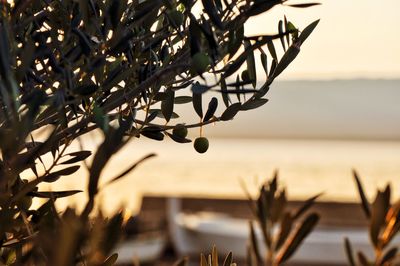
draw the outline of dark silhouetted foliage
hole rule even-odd
[[[117,258],[110,253],[118,239],[123,218],[120,213],[108,219],[92,216],[102,170],[111,157],[132,138],[142,136],[161,141],[167,136],[179,143],[191,142],[187,137],[187,129],[233,119],[238,112],[258,108],[267,102],[265,96],[273,81],[297,55],[302,44],[316,26],[317,20],[301,32],[286,20],[275,35],[244,36],[244,24],[250,18],[287,1],[180,0],[82,0],[70,1],[48,0],[17,0],[11,3],[0,1],[0,186],[0,263],[10,265],[69,265],[73,264],[98,265],[112,265]],[[57,198],[70,196],[81,191],[38,191],[38,185],[44,182],[56,182],[60,178],[74,174],[87,157],[93,159],[89,169],[88,200],[82,213],[70,208],[60,213],[53,206]],[[99,128],[104,132],[104,140],[95,152],[86,150],[70,152],[67,148],[79,137]],[[180,114],[175,112],[175,105],[192,103],[200,119],[196,124],[173,123]],[[272,41],[280,39],[285,45],[286,53],[279,60]],[[257,77],[255,55],[260,52],[265,74],[264,78]],[[144,160],[154,155],[149,155],[120,172],[112,181],[118,180]],[[216,96],[209,102],[207,110],[203,110],[202,97],[205,92],[213,92]],[[31,208],[33,197],[44,198],[48,201],[38,208]],[[41,158],[49,153],[53,157],[49,163]],[[22,179],[21,173],[28,173],[33,177],[28,180]],[[199,7],[204,11],[194,12]],[[224,105],[218,103],[221,98]]]

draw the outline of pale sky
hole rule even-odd
[[[400,13],[400,0],[386,0],[382,1],[372,0],[321,0],[322,5],[305,9],[285,7],[276,7],[268,13],[254,18],[247,25],[246,31],[247,35],[259,33],[271,34],[277,31],[277,23],[284,15],[297,26],[301,29],[320,17],[321,21],[313,34],[302,47],[302,52],[282,75],[282,79],[312,78],[400,78],[400,30],[398,21]],[[304,3],[308,1],[292,1],[292,3]]]

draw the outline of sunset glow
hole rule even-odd
[[[321,19],[317,29],[306,45],[303,46],[301,54],[287,70],[282,77],[291,79],[352,78],[400,78],[400,51],[399,47],[400,37],[397,26],[398,20],[398,13],[400,9],[400,1],[394,0],[382,1],[364,0],[343,1],[333,0],[321,1],[322,5],[302,10],[283,6],[275,8],[267,15],[259,16],[251,21],[246,29],[248,35],[261,33],[265,34],[277,32],[277,23],[284,15],[298,27],[303,28],[311,22],[317,19]]]

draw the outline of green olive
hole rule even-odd
[[[173,130],[172,134],[183,139],[188,135],[188,131],[187,128],[182,125],[177,125]]]
[[[209,56],[206,54],[201,52],[197,52],[192,58],[192,66],[194,70],[198,73],[202,73],[206,71],[211,62]]]
[[[174,26],[178,27],[182,25],[184,20],[184,16],[181,12],[176,10],[171,10],[173,11],[168,12],[168,16],[171,21],[173,25]]]
[[[244,70],[241,74],[241,76],[242,80],[246,82],[249,81],[250,81],[250,76],[248,70]]]
[[[207,138],[203,137],[197,137],[194,142],[194,146],[195,150],[199,153],[204,153],[208,150],[209,146],[209,142]]]

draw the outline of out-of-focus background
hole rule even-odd
[[[300,54],[293,63],[272,86],[268,96],[270,101],[260,109],[239,114],[235,120],[205,127],[204,132],[210,141],[210,150],[202,155],[195,152],[191,144],[178,144],[171,141],[158,142],[142,138],[136,139],[113,159],[102,177],[104,181],[118,174],[131,163],[151,152],[156,152],[159,156],[146,162],[121,181],[104,190],[101,197],[107,210],[114,210],[118,206],[125,206],[133,212],[138,211],[141,194],[169,195],[173,194],[220,197],[245,197],[240,183],[244,181],[253,193],[259,183],[272,175],[274,169],[279,169],[280,179],[288,188],[289,198],[302,199],[318,192],[325,192],[323,199],[329,200],[354,201],[357,197],[351,174],[352,167],[359,171],[369,193],[388,181],[392,182],[394,188],[400,188],[400,104],[400,56],[398,26],[398,12],[400,5],[398,0],[377,1],[371,0],[358,0],[348,1],[326,0],[319,6],[301,10],[287,7],[274,8],[270,13],[249,21],[245,34],[273,33],[277,31],[277,22],[285,16],[301,29],[319,17],[321,21],[313,34],[303,46]],[[67,189],[83,189],[86,185],[86,174],[83,168],[77,175],[62,179],[55,185]],[[101,134],[97,133],[83,140],[84,147],[93,147],[101,141]],[[189,120],[196,118],[192,106],[182,107]],[[79,205],[85,195],[73,196],[74,204]],[[192,137],[198,136],[198,129],[190,132]],[[60,200],[60,204],[71,203]],[[398,196],[398,189],[393,189]]]

